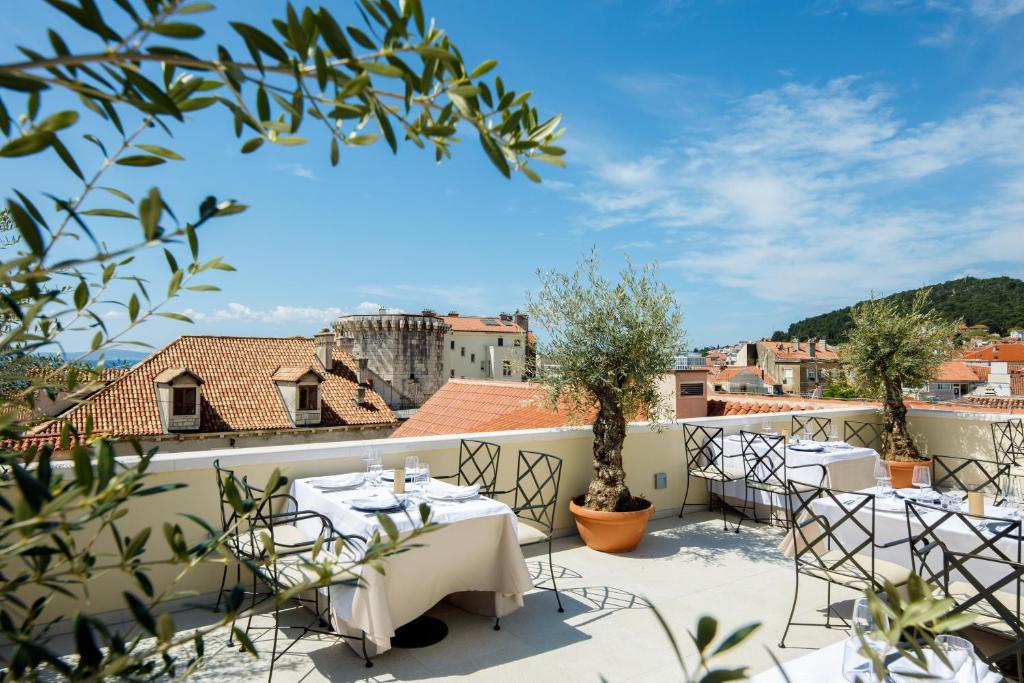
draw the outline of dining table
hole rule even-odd
[[[414,538],[414,548],[383,558],[379,570],[367,564],[356,569],[360,581],[321,589],[330,591],[332,628],[341,634],[365,638],[367,652],[371,657],[390,649],[397,629],[415,620],[443,600],[470,611],[490,617],[501,617],[523,607],[523,595],[534,587],[518,542],[516,518],[509,505],[436,479],[423,486],[410,482],[405,493],[394,494],[391,480],[374,481],[362,472],[292,480],[290,493],[299,510],[311,510],[327,516],[339,533],[369,538],[376,532],[386,539],[386,532],[372,501],[403,501],[406,507],[378,513],[387,516],[399,532],[399,539],[406,538],[422,523],[418,509],[420,502],[430,505],[430,521],[437,524],[437,528]],[[317,520],[300,521],[300,530],[313,535],[320,531]]]
[[[918,505],[921,517],[908,513],[906,501],[923,497],[928,501],[933,500],[934,492],[921,493],[916,489],[885,490],[880,495],[876,487],[867,487],[858,492],[875,494],[873,527],[876,559],[892,562],[907,568],[914,568],[909,543],[894,544],[899,540],[918,536],[929,526],[935,526],[934,534],[950,552],[974,553],[985,540],[991,540],[998,549],[1012,560],[1018,557],[1020,542],[1015,533],[996,537],[1005,520],[1013,521],[1018,511],[995,503],[991,497],[985,499],[984,519],[957,515],[942,519],[947,514],[942,510]],[[808,503],[814,514],[822,516],[834,525],[833,532],[838,541],[848,548],[856,547],[865,540],[866,530],[872,528],[872,506],[864,505],[856,509],[852,516],[860,525],[843,520],[850,508],[856,508],[858,500],[854,495],[845,501],[840,493],[836,499],[826,496]],[[968,561],[967,570],[983,581],[993,583],[1002,578],[1008,570],[994,563],[981,561]],[[794,555],[796,541],[792,532],[787,534],[779,547],[789,558]],[[927,555],[928,568],[935,569],[941,567],[941,550],[937,548]],[[968,512],[966,501],[951,508],[964,513]],[[805,530],[803,536],[808,539],[816,537],[813,531]],[[964,578],[951,573],[950,581],[959,581]]]
[[[750,683],[847,683],[843,670],[844,651],[850,641],[845,639],[774,667],[749,678]],[[969,670],[961,671],[957,677],[957,683],[997,683],[1004,680],[1002,676],[988,667],[980,658],[975,658],[976,679],[970,675]]]
[[[870,448],[855,446],[840,441],[820,442],[798,442],[794,440],[778,450],[783,453],[788,467],[786,473],[789,480],[818,485],[820,480],[820,471],[817,467],[790,469],[804,465],[823,465],[826,473],[825,486],[846,490],[858,490],[874,483],[874,471],[879,457],[877,452]],[[725,469],[734,468],[738,471],[748,471],[743,454],[743,443],[739,434],[724,437],[723,464]],[[782,508],[787,508],[784,496],[758,489],[752,491],[751,498],[759,505],[770,505]],[[724,483],[724,497],[728,500],[741,502],[746,500],[747,493],[744,481],[740,479]],[[763,453],[767,452],[765,443],[758,438],[752,442],[752,447]]]

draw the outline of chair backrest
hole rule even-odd
[[[991,615],[1014,633],[1014,637],[1008,639],[1013,643],[1001,651],[987,652],[985,659],[992,662],[997,662],[1007,656],[1024,649],[1024,625],[1021,618],[1021,594],[1024,581],[1024,564],[988,556],[943,550],[943,563],[947,571],[943,587],[954,602],[953,614],[969,611]],[[948,591],[952,576],[969,584],[971,589],[967,591]]]
[[[932,585],[945,585],[947,578],[943,551],[951,549],[947,547],[948,538],[956,538],[956,551],[972,556],[984,557],[1011,562],[1021,562],[1021,520],[1013,520],[1000,517],[977,516],[957,510],[947,510],[937,505],[906,499],[906,516],[911,555],[912,570]]]
[[[961,499],[966,500],[968,491],[980,491],[992,494],[997,500],[1000,495],[1000,485],[1009,476],[1010,464],[989,460],[980,460],[966,457],[937,455],[932,454],[932,487],[940,491],[962,492]]]
[[[500,445],[488,442],[462,439],[460,443],[459,468],[457,478],[457,484],[464,486],[469,486],[479,484],[483,493],[495,491],[500,457]]]
[[[831,419],[822,417],[812,416],[804,416],[794,415],[791,419],[792,436],[802,436],[805,430],[809,429],[813,440],[827,441],[829,438],[829,433],[831,426]]]
[[[1016,465],[1019,458],[1024,458],[1024,421],[1020,419],[1010,419],[1005,421],[995,422],[990,425],[994,449],[994,454],[997,461]]]
[[[561,458],[553,455],[530,451],[520,450],[518,456],[517,477],[513,510],[517,516],[536,523],[546,528],[549,534],[553,531],[554,518],[558,497],[562,464]]]
[[[785,463],[785,438],[780,435],[772,435],[740,430],[742,453],[746,470],[747,480],[762,484],[774,486],[785,489],[787,477]]]
[[[724,446],[724,429],[689,423],[684,423],[684,450],[688,471],[701,471],[711,473],[725,477],[723,466]]]
[[[875,550],[875,494],[846,491],[820,487],[810,489],[796,482],[790,482],[788,499],[793,526],[792,530],[797,571],[826,570],[850,579],[863,581],[870,585],[880,585],[874,578]]]
[[[883,445],[882,436],[882,425],[872,422],[850,421],[849,420],[844,422],[844,441],[853,446],[858,446],[866,448],[870,448],[876,451],[881,451]]]

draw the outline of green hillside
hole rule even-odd
[[[994,333],[1005,335],[1012,329],[1024,329],[1024,281],[1006,276],[982,279],[967,277],[930,286],[929,304],[952,320],[961,319],[968,325],[980,323],[988,325]],[[852,323],[850,314],[851,306],[808,318],[790,325],[787,331],[775,331],[772,340],[786,340],[791,338],[824,337],[830,341],[843,342]],[[920,289],[916,289],[893,294],[885,298],[908,304]]]

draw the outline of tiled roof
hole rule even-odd
[[[157,374],[153,379],[153,383],[166,384],[171,382],[180,376],[185,375],[190,375],[200,382],[202,382],[202,378],[184,367],[171,367],[165,369]]]
[[[1024,343],[999,343],[987,346],[965,352],[961,358],[964,360],[969,360],[1017,362],[1024,362]]]
[[[1024,368],[1016,368],[1011,370],[1010,375],[1010,389],[1011,395],[1024,397]]]
[[[771,385],[780,384],[771,375],[760,368],[756,366],[728,366],[721,369],[714,379],[719,382],[730,380],[735,377],[745,373],[749,373],[755,375],[765,383]]]
[[[153,381],[170,368],[186,368],[204,381],[201,391],[201,432],[227,432],[292,428],[272,378],[280,366],[303,367],[307,371],[315,360],[315,345],[313,339],[298,337],[283,338],[257,337],[183,336],[151,355],[93,396],[89,403],[76,406],[58,418],[35,429],[32,437],[57,438],[62,420],[70,420],[79,431],[84,430],[86,415],[92,415],[95,433],[118,437],[160,435],[163,431],[157,408]],[[322,373],[321,396],[322,420],[318,427],[353,425],[385,425],[394,423],[397,419],[380,396],[367,389],[364,403],[358,406],[353,403],[357,388],[354,358],[336,347],[333,351],[333,370]]]
[[[806,360],[811,358],[806,341],[799,342],[799,351],[792,342],[780,342],[768,340],[762,340],[760,343],[768,352],[775,355],[779,360],[786,361],[790,361]],[[821,348],[822,344],[819,341],[816,345],[815,358],[825,361],[834,360],[838,360],[839,357],[837,351],[830,349],[826,350]]]
[[[708,399],[708,417],[717,417],[751,414],[772,413],[807,410],[812,410],[816,406],[793,404],[783,402],[767,401],[743,400]]]
[[[566,426],[574,422],[567,410],[551,410],[545,403],[545,389],[535,384],[488,380],[451,379],[425,402],[410,419],[405,422],[392,434],[391,438],[475,432],[498,431]],[[586,423],[586,416],[580,416],[578,422]]]
[[[274,373],[272,377],[272,381],[296,382],[307,374],[312,373],[322,380],[324,379],[324,375],[310,364],[305,366],[283,366],[278,368]]]
[[[442,317],[445,323],[450,324],[452,332],[477,332],[500,333],[525,333],[523,329],[513,321],[503,320],[496,316],[477,316],[450,315]]]
[[[952,360],[942,363],[934,381],[939,382],[978,382],[979,378],[972,368],[961,361]]]
[[[971,406],[981,410],[985,410],[994,409],[998,412],[1008,411],[1011,412],[1024,410],[1024,396],[998,397],[983,397],[971,396],[967,400]]]
[[[987,382],[990,374],[990,367],[983,365],[967,365],[970,369],[980,381]]]

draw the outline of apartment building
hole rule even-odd
[[[476,316],[462,315],[453,311],[442,318],[450,329],[445,333],[443,347],[443,372],[446,379],[489,379],[518,382],[525,381],[530,375],[528,359],[529,332],[527,315],[518,311],[513,314],[502,313],[497,316]]]
[[[788,342],[765,340],[757,341],[757,366],[781,384],[782,392],[786,394],[811,395],[817,388],[824,386],[826,375],[840,369],[838,352],[825,341],[812,339],[805,341],[794,339]]]

